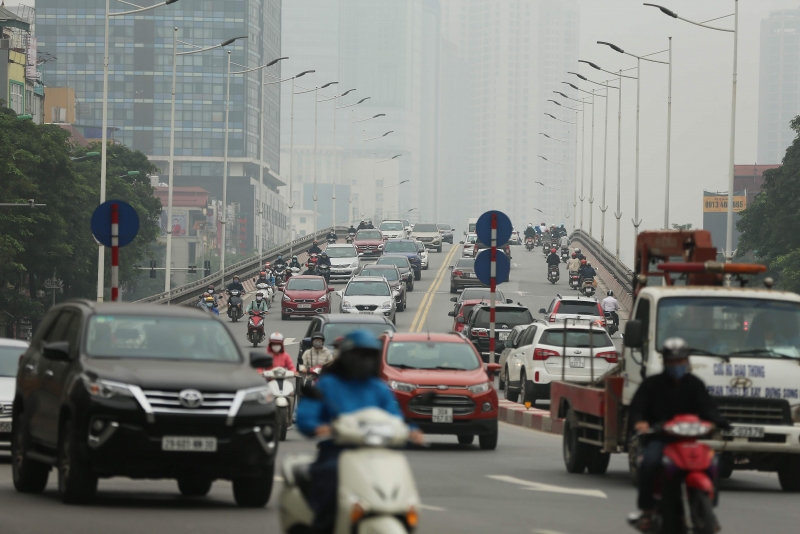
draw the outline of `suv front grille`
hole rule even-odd
[[[356,309],[360,311],[373,311],[377,309],[379,307],[376,305],[356,305]]]
[[[433,407],[453,408],[453,415],[467,415],[472,414],[475,410],[475,403],[470,397],[458,395],[436,395],[431,404],[425,403],[421,396],[417,396],[411,399],[408,405],[410,410],[414,413],[422,415],[431,415]]]
[[[236,393],[202,393],[202,401],[199,406],[193,408],[184,406],[180,401],[180,392],[170,392],[151,390],[143,391],[154,413],[171,414],[190,414],[213,415],[228,415]]]
[[[787,399],[744,398],[736,397],[713,397],[722,415],[731,423],[773,425],[792,425],[790,406]]]

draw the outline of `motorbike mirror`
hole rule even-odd
[[[631,320],[627,322],[624,334],[624,342],[626,346],[633,348],[641,348],[644,341],[644,335],[642,322],[639,320]]]
[[[335,291],[333,287],[327,287],[327,292],[330,293]]]
[[[464,244],[464,241],[459,241],[459,244]]]
[[[453,317],[455,317],[455,312],[453,311],[449,311],[448,314],[448,316]]]
[[[252,368],[268,368],[272,367],[273,363],[273,358],[271,355],[261,352],[255,351],[251,351],[249,355],[250,357],[250,364]]]
[[[457,316],[456,322],[460,324],[464,324],[465,322],[465,318],[462,316],[458,317]]]
[[[540,308],[539,311],[540,314],[546,314],[547,312],[548,311],[544,308]]]
[[[447,268],[452,271],[453,269],[454,271],[454,265],[453,267],[452,265]]]

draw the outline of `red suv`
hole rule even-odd
[[[286,321],[293,315],[311,316],[326,313],[331,313],[330,294],[334,289],[328,286],[324,278],[320,276],[301,275],[291,277],[284,288],[281,303],[281,318]]]
[[[356,247],[359,256],[378,256],[382,255],[384,247],[384,238],[382,233],[376,229],[362,229],[357,232],[353,242]]]
[[[417,425],[424,433],[456,435],[460,444],[465,445],[471,444],[477,434],[481,450],[492,450],[496,448],[498,437],[498,397],[492,383],[492,378],[499,370],[499,364],[484,365],[478,353],[470,342],[455,334],[395,333],[382,336],[384,345],[381,369],[381,376],[393,391],[407,420]]]
[[[486,301],[485,300],[465,300],[460,302],[456,311],[451,311],[447,314],[454,318],[453,332],[460,333],[464,328],[467,316],[474,306]]]

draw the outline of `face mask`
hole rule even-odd
[[[213,302],[208,302],[210,303],[206,303],[206,306],[210,308],[214,307],[213,306]]]
[[[343,366],[347,372],[348,378],[358,380],[365,380],[371,377],[376,376],[378,368],[378,358],[374,356],[355,353],[350,353],[345,355],[342,361]]]
[[[270,350],[275,353],[280,353],[282,348],[281,345],[276,344],[272,344],[271,346],[270,344]]]
[[[209,289],[208,292],[209,294],[213,294],[214,290],[213,289]]]
[[[667,373],[675,379],[679,380],[690,371],[690,367],[688,363],[687,364],[672,366],[667,366],[665,369]]]
[[[323,346],[323,342],[320,340],[317,340],[313,341],[313,347],[317,349],[321,349]]]
[[[256,299],[259,303],[261,301],[263,297],[259,296],[257,296]]]

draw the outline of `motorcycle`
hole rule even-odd
[[[346,239],[347,244],[352,244],[354,240],[355,234],[356,233],[348,233],[348,235]]]
[[[257,347],[265,338],[264,316],[268,313],[260,310],[253,310],[248,313],[250,317],[248,324],[247,339],[252,343],[253,347]]]
[[[534,238],[530,237],[529,236],[526,240],[525,245],[527,250],[530,251],[534,248]]]
[[[227,315],[233,322],[237,322],[243,315],[242,304],[243,304],[241,291],[237,289],[235,289],[228,291],[229,297],[227,303],[228,310]]]
[[[619,328],[614,322],[614,318],[610,312],[604,312],[606,328],[610,336],[617,332]]]
[[[327,243],[330,244],[335,244],[338,240],[338,238],[334,237],[327,237]]]
[[[302,393],[302,388],[309,386],[315,385],[322,371],[323,367],[320,365],[309,367],[305,365],[300,365],[298,368],[299,373],[298,378],[298,388]]]
[[[565,247],[561,247],[561,258],[563,263],[567,263],[567,260],[568,262],[570,256],[569,249]]]
[[[569,286],[573,289],[578,290],[579,280],[579,274],[576,272],[570,272],[569,275]]]
[[[711,534],[718,531],[717,519],[713,510],[713,504],[715,500],[715,480],[718,467],[718,460],[711,448],[697,440],[713,432],[713,425],[693,415],[678,415],[666,423],[649,431],[647,435],[664,433],[670,438],[663,451],[664,465],[657,479],[655,495],[657,503],[656,509],[651,516],[651,528],[648,532],[662,534],[684,533],[691,534]],[[634,528],[641,531],[638,526],[641,515],[637,512],[629,515],[627,521]],[[640,434],[638,442],[643,438]],[[637,454],[637,462],[641,461]]]
[[[264,293],[266,300],[274,302],[274,287],[268,283],[262,282],[256,284],[256,290]],[[258,280],[254,279],[252,280],[255,282]]]
[[[317,265],[319,261],[319,258],[317,253],[311,253],[307,263],[310,265],[311,264]]]
[[[580,290],[582,294],[588,297],[592,297],[595,293],[594,282],[594,278],[587,278],[583,280],[583,283]]]
[[[548,274],[548,280],[553,284],[554,284],[559,280],[560,276],[559,270],[558,266],[554,265],[550,265],[549,267]]]
[[[317,267],[317,274],[325,278],[327,284],[330,280],[330,265],[326,264],[319,264]]]
[[[405,533],[415,530],[418,525],[420,500],[409,464],[402,453],[389,449],[403,447],[408,440],[409,430],[402,420],[376,408],[369,408],[338,417],[332,424],[334,443],[344,448],[338,460],[337,512],[333,534]],[[282,532],[306,531],[313,522],[314,516],[305,495],[312,482],[309,469],[313,459],[310,455],[288,457],[282,464],[283,487],[279,507]]]
[[[295,373],[282,367],[277,367],[266,371],[262,371],[262,375],[267,379],[269,388],[275,399],[277,409],[278,429],[278,433],[280,441],[285,441],[288,429],[292,424],[295,405]]]

